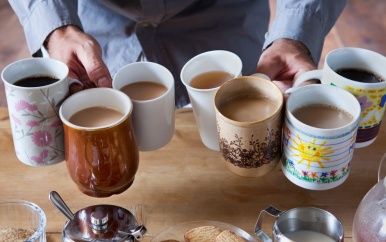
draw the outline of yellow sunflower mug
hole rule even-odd
[[[344,89],[355,95],[361,106],[361,118],[358,131],[355,148],[365,147],[371,144],[375,141],[380,129],[385,110],[386,96],[386,57],[380,54],[370,50],[360,48],[344,47],[332,51],[326,56],[323,68],[320,70],[315,70],[304,73],[295,81],[294,86],[298,86],[302,82],[312,79],[318,79],[324,84],[336,86]]]
[[[360,105],[354,95],[340,88],[334,86],[314,84],[301,87],[294,90],[289,96],[286,103],[285,119],[283,131],[283,153],[281,165],[283,172],[288,179],[295,184],[301,187],[312,190],[325,190],[334,188],[340,185],[347,179],[350,169],[350,163],[353,156],[355,143],[361,112]]]

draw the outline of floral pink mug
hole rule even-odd
[[[14,144],[16,154],[19,160],[24,163],[31,166],[41,166],[54,164],[64,160],[63,126],[58,113],[61,104],[69,94],[69,85],[74,82],[79,82],[68,78],[69,69],[64,63],[50,58],[29,58],[14,62],[4,68],[1,75],[4,83],[11,125]],[[31,87],[31,79],[24,78],[35,77],[49,78],[51,81],[43,84],[36,83]],[[29,83],[20,83],[23,79]]]

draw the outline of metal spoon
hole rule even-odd
[[[54,205],[70,220],[74,220],[75,218],[75,216],[68,207],[60,196],[56,191],[53,191],[49,193],[49,198]]]

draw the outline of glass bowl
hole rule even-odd
[[[0,241],[10,241],[4,236],[12,236],[12,241],[39,242],[46,242],[46,218],[45,214],[41,208],[35,204],[27,201],[17,200],[19,201],[0,202]]]
[[[222,231],[225,230],[229,230],[241,237],[247,242],[257,242],[257,240],[250,235],[250,234],[239,228],[229,224],[215,221],[200,220],[198,221],[194,221],[182,223],[178,225],[170,227],[162,231],[151,239],[151,242],[158,242],[170,240],[183,242],[185,241],[184,236],[185,232],[191,229],[202,226],[215,226],[219,227]]]

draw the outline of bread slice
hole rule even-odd
[[[245,240],[233,232],[232,232],[229,230],[225,230],[219,234],[215,239],[214,242],[245,242]]]
[[[222,232],[221,229],[215,226],[202,226],[191,229],[184,234],[185,241],[188,242],[213,242],[218,235]]]

